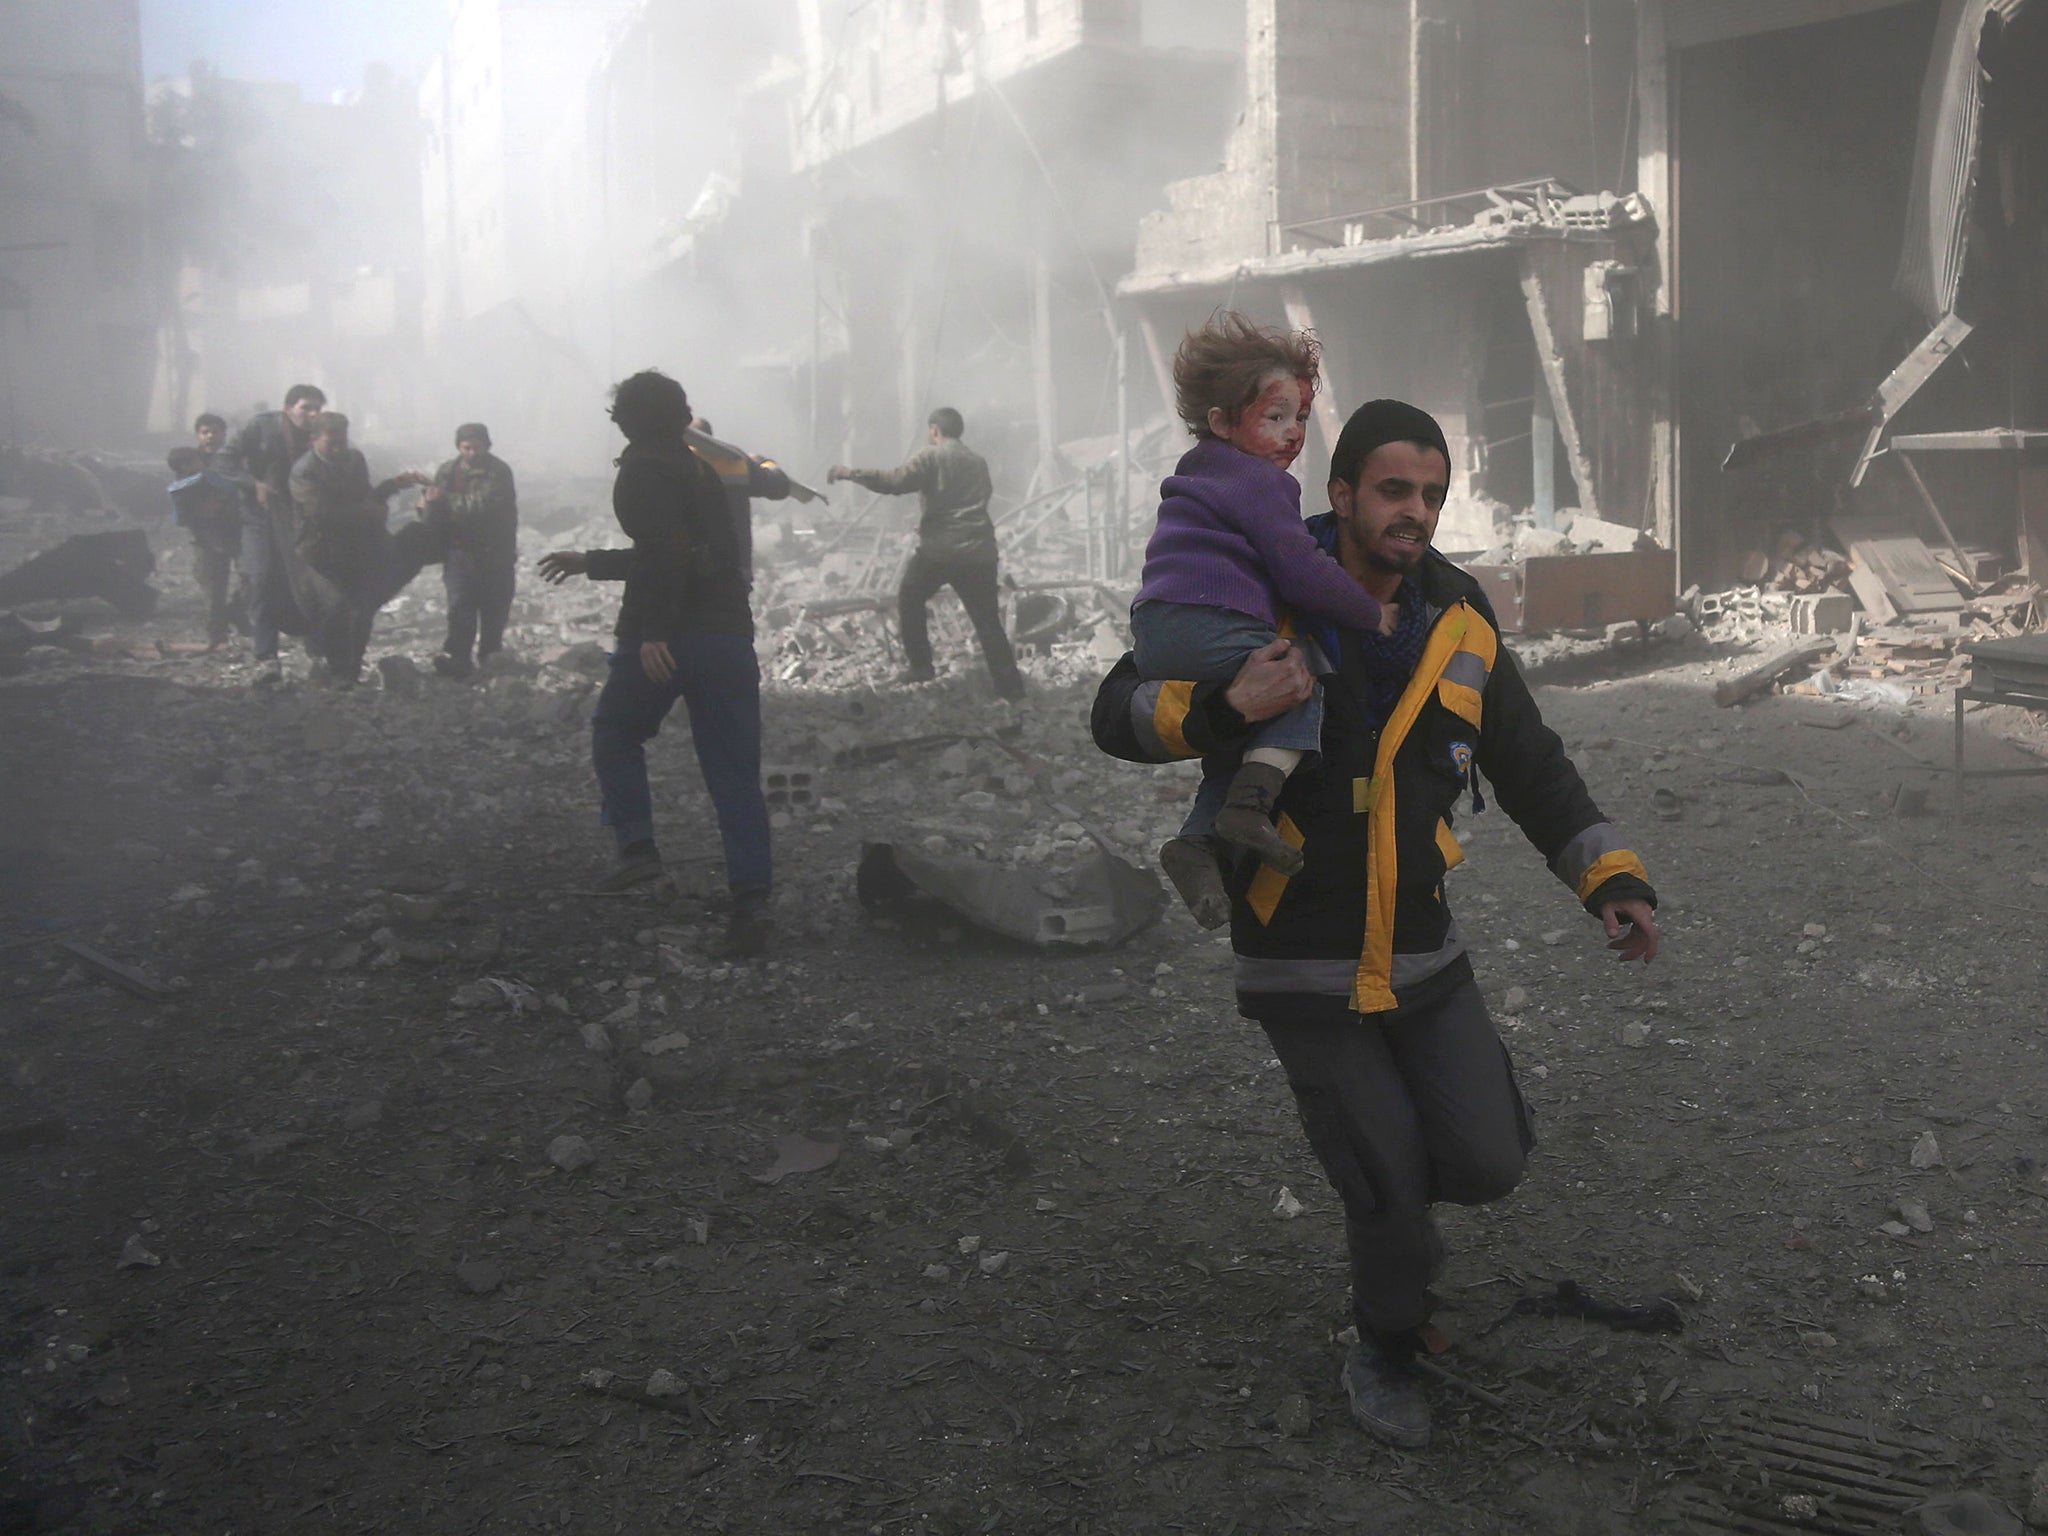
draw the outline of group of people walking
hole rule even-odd
[[[257,413],[230,439],[225,418],[208,412],[194,422],[195,444],[169,454],[171,503],[193,540],[196,576],[206,599],[209,643],[223,646],[236,626],[248,630],[261,687],[283,682],[282,636],[299,635],[332,684],[346,689],[358,681],[376,612],[429,564],[442,564],[448,607],[448,637],[433,666],[444,675],[466,676],[501,651],[516,580],[517,495],[512,470],[493,453],[488,427],[473,421],[455,430],[455,455],[430,475],[411,470],[373,483],[364,455],[349,444],[350,423],[314,384],[297,384],[287,392],[282,409]],[[421,488],[417,516],[394,530],[389,525],[389,498],[401,489]],[[239,593],[231,586],[235,566],[242,572]]]

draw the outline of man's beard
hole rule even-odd
[[[1404,550],[1390,550],[1381,543],[1376,543],[1365,552],[1365,561],[1369,566],[1386,574],[1404,576],[1409,574],[1419,567],[1428,548],[1426,535],[1411,554]],[[1386,532],[1412,531],[1420,535],[1425,532],[1417,525],[1397,525]]]

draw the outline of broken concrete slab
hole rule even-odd
[[[125,618],[145,618],[154,612],[160,595],[148,581],[156,566],[145,529],[135,528],[72,536],[0,576],[0,608],[36,603],[100,599]]]
[[[945,910],[988,932],[1032,945],[1055,947],[1121,944],[1159,920],[1166,903],[1157,877],[1099,848],[1066,871],[1055,873],[1024,867],[1010,868],[968,859],[940,857],[891,842],[864,843],[856,881],[857,897],[865,909],[914,918]]]

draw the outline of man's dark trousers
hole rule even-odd
[[[448,627],[444,653],[459,660],[468,661],[474,648],[478,661],[500,651],[516,583],[516,536],[458,536],[448,549],[443,571],[448,613]]]
[[[248,597],[248,614],[254,658],[264,662],[278,657],[280,648],[280,608],[289,603],[289,578],[278,542],[278,534],[270,509],[252,498],[245,503],[240,555]]]
[[[1468,972],[1424,1000],[1382,1015],[1360,1016],[1336,998],[1304,998],[1266,1009],[1260,1021],[1286,1071],[1308,1139],[1344,1206],[1356,1321],[1366,1333],[1400,1334],[1428,1320],[1426,1289],[1443,1259],[1442,1246],[1428,1208],[1435,1200],[1470,1206],[1501,1198],[1518,1184],[1535,1137],[1505,1049],[1492,1027],[1480,990]]]
[[[771,887],[770,829],[760,778],[759,668],[751,637],[739,634],[696,632],[667,638],[676,673],[667,683],[654,683],[644,672],[638,642],[621,642],[592,718],[593,760],[601,791],[603,824],[611,828],[621,848],[654,839],[654,822],[644,748],[679,697],[688,711],[696,755],[719,823],[729,886],[737,892],[766,893]]]
[[[1021,699],[1025,686],[1002,622],[998,594],[998,562],[994,559],[946,559],[918,550],[907,564],[899,591],[899,626],[908,668],[915,674],[931,674],[935,668],[928,629],[927,603],[944,586],[952,586],[971,620],[998,697]]]

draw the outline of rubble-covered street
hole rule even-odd
[[[198,601],[171,561],[153,620],[85,613],[81,648],[41,647],[0,685],[5,1033],[7,1453],[23,1482],[1,1493],[79,1530],[1645,1531],[1680,1528],[1687,1503],[1738,1491],[1799,1529],[1872,1530],[1929,1491],[1982,1486],[2021,1506],[2045,1449],[2038,1296],[2048,1255],[2048,1117],[2038,1023],[2048,859],[2038,780],[1977,783],[1961,829],[1948,816],[1946,696],[1858,703],[1780,692],[1718,709],[1711,687],[1786,635],[1659,642],[1530,646],[1540,705],[1659,880],[1668,945],[1653,967],[1626,971],[1498,811],[1461,822],[1472,864],[1451,881],[1489,999],[1521,1068],[1542,1141],[1523,1188],[1484,1212],[1449,1210],[1437,1449],[1411,1456],[1361,1438],[1334,1387],[1345,1301],[1341,1224],[1260,1034],[1231,1013],[1227,946],[1177,909],[1119,949],[1060,951],[863,915],[853,881],[864,840],[1059,870],[1101,838],[1140,864],[1177,822],[1191,775],[1112,763],[1086,741],[1098,632],[1084,625],[1025,662],[1035,693],[1016,714],[988,698],[956,607],[940,605],[941,683],[892,692],[880,618],[797,616],[817,592],[762,590],[769,672],[832,652],[830,678],[770,684],[765,761],[795,785],[776,816],[778,944],[763,964],[714,963],[707,907],[693,896],[601,898],[585,724],[607,614],[591,588],[522,586],[509,644],[522,661],[469,685],[418,674],[438,632],[439,587],[423,580],[379,626],[380,688],[252,693],[246,663],[197,654]],[[672,855],[717,849],[679,715],[653,749]],[[2039,729],[2004,709],[1972,716],[1973,763],[2025,764]],[[1555,1314],[1562,1284],[1604,1301],[1676,1305],[1675,1332]],[[1799,1472],[1833,1456],[1835,1500],[1821,1510]],[[1925,815],[1895,814],[1898,785],[1933,791]],[[570,522],[523,548],[522,565],[578,534]]]

